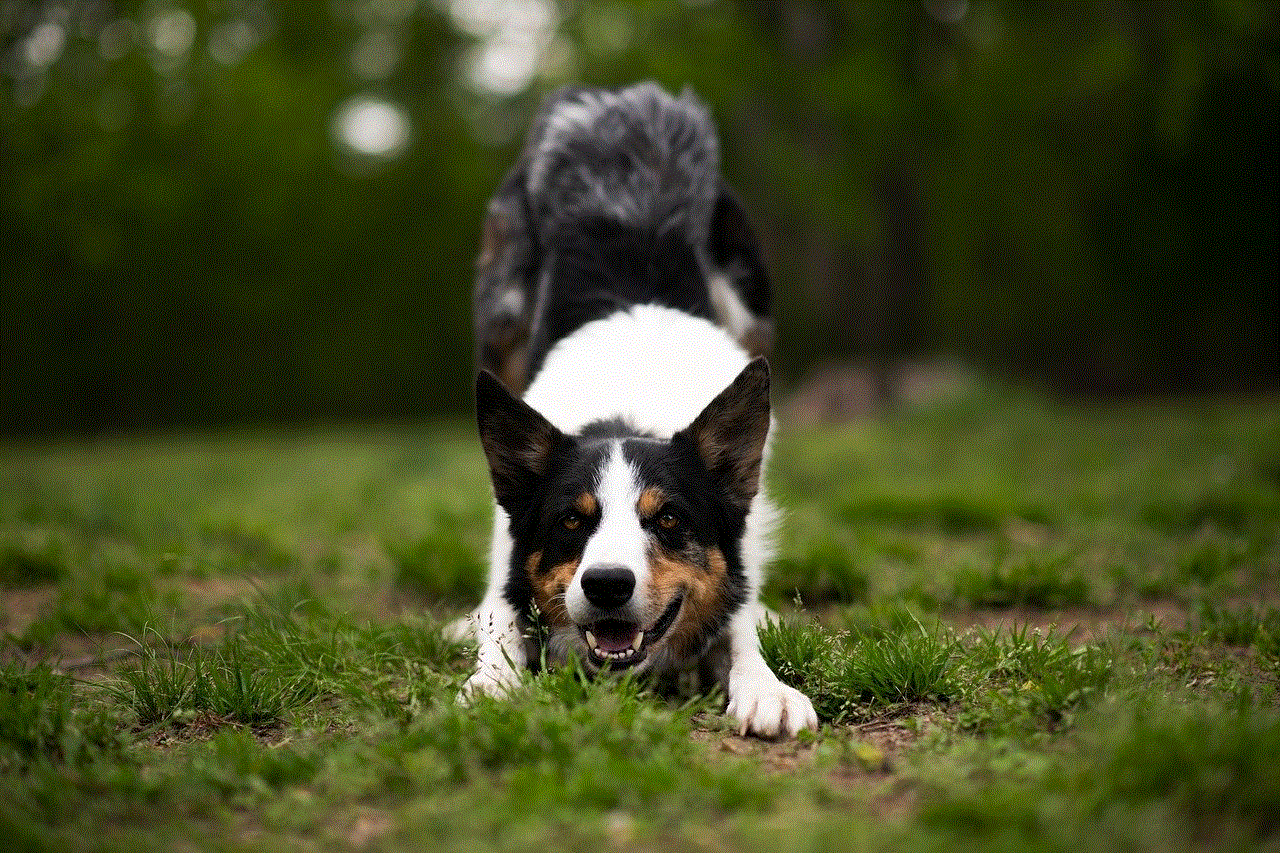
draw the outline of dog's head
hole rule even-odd
[[[519,610],[536,610],[550,656],[561,659],[575,653],[590,668],[665,669],[698,655],[745,598],[745,585],[740,550],[745,520],[757,491],[770,420],[768,366],[756,358],[692,422],[668,440],[640,435],[623,422],[597,422],[576,435],[565,435],[531,407],[511,395],[492,375],[482,372],[477,382],[478,424],[498,503],[509,517],[514,549],[504,595]]]

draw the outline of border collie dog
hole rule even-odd
[[[759,485],[771,427],[768,366],[760,354],[772,342],[769,281],[741,208],[719,178],[718,143],[706,109],[690,92],[676,99],[650,82],[617,91],[571,88],[553,94],[535,119],[524,152],[489,206],[476,286],[477,417],[496,500],[488,592],[471,619],[478,650],[476,669],[462,695],[507,693],[524,671],[578,657],[587,671],[631,669],[668,677],[690,672],[723,687],[741,731],[772,737],[818,726],[810,699],[778,680],[762,657],[756,628],[766,615],[758,600],[774,511]]]

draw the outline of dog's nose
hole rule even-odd
[[[626,567],[615,565],[597,565],[586,569],[582,576],[582,586],[584,594],[591,604],[604,609],[614,608],[623,605],[631,598],[635,585],[635,577],[632,571]]]

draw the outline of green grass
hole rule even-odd
[[[1280,706],[1280,408],[1273,401],[1078,408],[981,386],[962,398],[877,420],[780,434],[769,480],[786,516],[767,596],[784,617],[761,637],[775,671],[815,699],[823,729],[785,744],[738,738],[715,696],[657,694],[643,680],[586,680],[572,668],[533,677],[515,700],[457,704],[472,652],[447,640],[442,626],[481,595],[489,509],[483,459],[467,423],[411,429],[158,437],[0,446],[0,631],[0,833],[15,850],[575,849],[668,850],[1280,850]]]
[[[917,623],[913,628],[881,636],[835,634],[812,625],[791,625],[774,622],[761,631],[761,641],[766,660],[778,675],[810,696],[821,720],[839,723],[862,718],[879,711],[928,700],[946,700],[955,688],[950,678],[956,643]]]
[[[1068,555],[1026,555],[1017,561],[998,560],[987,567],[963,566],[956,573],[950,596],[951,602],[977,607],[1004,607],[1023,606],[1046,610],[1082,606],[1092,602],[1091,587],[1082,575],[1072,567]]]
[[[236,635],[209,652],[196,646],[180,649],[161,642],[151,646],[139,640],[137,658],[116,669],[116,680],[106,687],[118,705],[130,710],[139,726],[150,726],[160,723],[191,721],[206,715],[214,721],[260,726],[278,722],[286,712],[303,706],[317,695],[317,689],[305,668],[277,666],[244,649],[249,642]]]

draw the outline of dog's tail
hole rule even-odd
[[[526,191],[545,247],[566,230],[588,220],[611,221],[622,227],[661,236],[681,232],[690,245],[705,245],[719,191],[719,144],[707,109],[689,90],[674,98],[654,83],[646,82],[616,91],[581,88],[564,88],[547,99],[530,132],[527,148]]]

